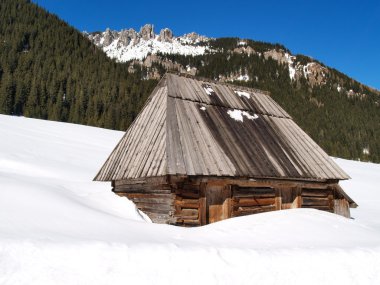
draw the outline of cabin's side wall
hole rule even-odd
[[[125,197],[134,202],[137,208],[142,211],[155,223],[175,223],[176,219],[174,218],[175,206],[175,193],[173,193],[171,186],[168,182],[166,177],[159,177],[154,179],[128,180],[113,181],[113,192],[120,196]]]
[[[125,196],[136,204],[137,208],[147,214],[154,223],[165,223],[183,226],[200,226],[229,218],[271,211],[298,208],[313,208],[338,214],[350,218],[349,202],[339,193],[337,183],[317,183],[293,181],[284,181],[266,180],[258,181],[231,179],[216,179],[201,177],[189,177],[167,176],[138,180],[115,181],[113,191],[120,196]]]

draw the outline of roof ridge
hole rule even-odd
[[[167,74],[172,74],[181,77],[189,78],[194,80],[212,83],[214,84],[218,84],[233,88],[249,91],[254,92],[261,93],[268,96],[271,96],[271,93],[268,91],[250,87],[238,85],[226,82],[222,82],[203,77],[193,75],[186,73],[177,72],[171,71],[167,71],[164,76]]]

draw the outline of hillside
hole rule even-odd
[[[344,182],[343,187],[359,204],[358,209],[352,209],[353,220],[328,213],[310,209],[295,209],[235,218],[198,228],[187,228],[147,223],[131,202],[112,193],[110,183],[93,182],[92,179],[123,133],[79,125],[0,115],[0,132],[5,137],[0,142],[0,283],[9,285],[38,284],[135,284],[177,284],[179,279],[184,284],[252,284],[252,280],[264,284],[306,284],[329,284],[337,282],[347,284],[378,284],[380,280],[380,236],[378,182],[379,165],[338,159],[334,159],[354,179]]]
[[[331,155],[340,157],[380,162],[380,96],[378,92],[313,59],[300,55],[294,55],[282,45],[259,42],[247,39],[229,38],[212,39],[192,33],[176,38],[169,29],[164,29],[156,36],[151,25],[144,26],[139,33],[133,30],[81,33],[58,18],[26,0],[4,0],[0,6],[0,113],[18,115],[125,130],[133,120],[160,77],[168,70],[192,73],[201,76],[270,91],[274,99],[284,107],[307,133]]]
[[[155,84],[155,80],[141,80],[141,75],[137,72],[132,74],[128,72],[128,66],[116,63],[95,47],[77,31],[58,18],[26,0],[3,0],[0,6],[0,112],[4,114],[23,115],[30,117],[100,126],[109,128],[124,129],[130,124]]]

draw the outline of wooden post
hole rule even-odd
[[[280,188],[276,188],[275,191],[276,194],[275,199],[276,210],[281,210],[282,204],[281,190]]]
[[[294,190],[296,195],[295,201],[294,205],[295,203],[295,208],[301,208],[302,206],[302,188],[300,186],[296,186]]]
[[[199,219],[200,225],[206,225],[207,223],[207,208],[206,199],[206,195],[205,190],[206,192],[207,183],[205,183],[201,182],[200,185],[199,192],[200,190],[199,207]]]

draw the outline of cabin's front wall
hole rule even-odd
[[[113,181],[113,191],[120,196],[125,196],[134,202],[138,208],[148,215],[156,223],[165,223],[186,226],[199,226],[229,218],[271,211],[298,208],[313,208],[338,214],[350,218],[349,205],[346,199],[340,195],[336,188],[338,182],[323,183],[292,181],[224,179],[216,179],[201,177],[189,177],[167,176],[140,180],[126,181]]]

